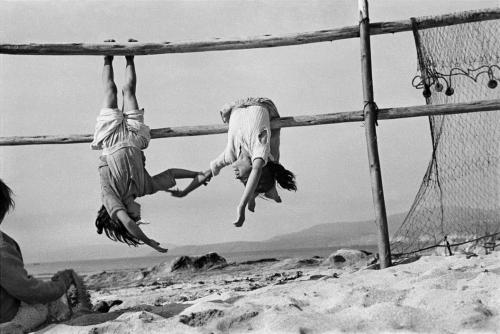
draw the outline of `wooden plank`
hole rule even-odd
[[[354,38],[359,37],[359,27],[354,25],[345,27],[308,32],[274,36],[270,34],[253,37],[229,38],[215,38],[208,40],[197,41],[163,42],[109,43],[5,43],[0,43],[0,54],[27,55],[143,55],[149,55],[229,50],[276,47],[307,44]],[[494,8],[476,11],[469,11],[443,15],[419,18],[419,28],[422,29],[473,22],[500,19],[500,8]],[[376,35],[402,32],[413,30],[410,19],[398,21],[388,22],[381,22],[370,24],[370,35]]]
[[[377,115],[377,120],[386,120],[427,116],[446,115],[475,112],[494,111],[492,110],[500,111],[500,99],[453,104],[409,106],[407,107],[383,108],[378,110]],[[310,126],[364,121],[363,110],[358,111],[342,112],[312,115],[306,115],[290,117],[283,117],[272,122],[272,128],[278,128]],[[0,146],[25,145],[60,144],[91,143],[93,139],[93,134],[50,135],[26,136],[0,137]],[[223,124],[214,124],[212,125],[184,126],[161,128],[151,130],[152,139],[175,137],[196,136],[227,133],[227,125]]]
[[[368,4],[368,0],[359,0],[360,38],[361,68],[365,125],[365,131],[370,175],[375,218],[378,229],[378,248],[380,268],[382,269],[391,266],[391,261],[390,248],[387,219],[380,164],[377,139],[376,126],[377,115],[374,100],[372,72],[369,19]]]

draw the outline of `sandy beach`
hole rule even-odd
[[[0,133],[0,334],[38,333],[43,334],[145,334],[164,333],[195,334],[468,333],[500,333],[500,43],[500,0],[343,1],[257,0],[26,1],[0,0],[0,60],[2,104]],[[387,269],[390,257],[429,252],[395,260]]]
[[[429,255],[411,259],[405,263],[381,270],[373,269],[374,256],[355,250],[340,250],[327,258],[316,257],[301,259],[267,259],[237,263],[228,263],[216,257],[200,264],[191,258],[180,259],[143,270],[96,273],[85,278],[93,305],[108,308],[114,300],[122,303],[112,306],[107,313],[94,313],[72,319],[63,324],[52,324],[36,333],[264,333],[409,333],[498,333],[500,329],[500,251],[479,255],[471,253],[448,256]]]

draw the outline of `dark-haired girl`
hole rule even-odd
[[[223,122],[229,124],[227,145],[224,151],[214,160],[210,164],[212,175],[217,175],[221,168],[231,164],[233,168],[236,178],[245,184],[245,188],[237,209],[237,218],[233,225],[238,227],[242,226],[245,219],[245,213],[246,207],[253,212],[255,208],[255,198],[260,194],[281,203],[276,187],[277,182],[283,189],[296,191],[295,175],[279,163],[280,129],[271,130],[270,120],[280,117],[276,107],[270,99],[264,98],[245,98],[226,106],[220,111]]]
[[[145,244],[161,252],[168,251],[156,241],[146,236],[139,226],[142,222],[141,218],[140,205],[134,200],[138,197],[155,193],[159,191],[167,191],[176,184],[176,179],[185,178],[194,179],[185,190],[176,192],[184,195],[208,181],[211,176],[198,172],[181,169],[169,169],[157,175],[151,177],[145,168],[145,157],[142,150],[148,147],[150,139],[150,129],[144,123],[144,110],[139,108],[135,93],[136,89],[136,76],[133,56],[126,56],[126,66],[125,83],[122,91],[123,99],[122,109],[118,109],[117,98],[117,89],[115,84],[112,63],[113,57],[108,55],[104,59],[103,76],[102,76],[105,94],[103,106],[97,120],[92,148],[98,150],[102,150],[99,166],[102,200],[103,204],[99,211],[96,221],[97,231],[100,235],[103,231],[110,239],[134,246]]]

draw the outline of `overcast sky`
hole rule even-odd
[[[258,199],[256,213],[248,215],[243,229],[234,228],[232,223],[243,187],[235,180],[231,169],[227,168],[207,186],[181,200],[162,193],[140,198],[144,218],[153,222],[144,229],[153,238],[163,243],[198,244],[240,240],[260,240],[323,223],[372,219],[374,215],[367,158],[364,129],[360,123],[283,129],[281,137],[281,162],[296,174],[298,185],[297,193],[281,192],[283,203],[278,204]],[[146,109],[146,123],[152,128],[189,125],[214,124],[220,122],[218,111],[221,106],[236,99],[249,96],[266,96],[275,102],[282,116],[289,116],[360,110],[362,106],[359,39],[279,48],[147,56],[136,56],[138,104]],[[357,1],[229,1],[0,1],[0,40],[4,43],[49,42],[99,42],[109,37],[124,42],[129,36],[145,42],[201,40],[217,37],[238,37],[311,31],[358,24]],[[99,152],[90,150],[89,144],[0,147],[0,177],[15,191],[16,211],[7,216],[1,228],[19,241],[28,260],[40,261],[50,251],[71,246],[109,244],[110,240],[96,234],[94,224],[96,211],[101,206],[97,163]],[[92,133],[102,99],[101,80],[102,56],[22,56],[0,55],[0,136]],[[388,215],[407,211],[413,201],[430,158],[431,145],[427,118],[381,121],[377,129],[387,211]],[[415,48],[412,33],[372,36],[372,48],[375,101],[380,108],[425,104],[421,94],[410,85],[417,72]],[[226,134],[153,140],[146,151],[148,171],[152,174],[174,167],[202,170],[225,148]],[[499,0],[481,1],[376,0],[370,3],[371,22],[401,20],[412,17],[499,6]],[[115,59],[115,78],[119,88],[123,82],[123,57]]]

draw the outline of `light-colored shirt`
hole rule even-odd
[[[228,139],[225,150],[215,159],[210,164],[213,176],[218,175],[222,168],[235,162],[242,153],[250,156],[252,162],[258,158],[262,158],[266,164],[269,159],[273,160],[275,159],[271,156],[270,147],[271,129],[269,111],[261,105],[252,105],[244,107],[232,109],[229,120]]]
[[[67,288],[64,282],[59,280],[46,282],[41,280],[36,279],[28,274],[24,267],[22,255],[19,247],[16,241],[3,232],[0,232],[0,324],[9,321],[16,315],[21,301],[29,304],[46,303],[56,300],[64,294]]]

